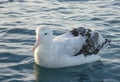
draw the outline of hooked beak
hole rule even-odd
[[[36,35],[36,41],[33,46],[32,51],[33,51],[37,48],[40,43],[40,35],[38,35],[40,34]]]

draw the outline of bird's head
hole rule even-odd
[[[37,28],[36,29],[36,41],[33,46],[33,50],[32,48],[33,52],[40,44],[46,44],[52,41],[52,37],[53,33],[51,29],[52,28],[46,27],[39,27]]]

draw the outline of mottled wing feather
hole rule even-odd
[[[80,28],[76,28],[67,33],[66,33],[55,38],[54,40],[58,41],[65,40],[63,41],[68,44],[66,46],[72,47],[67,49],[71,49],[72,50],[67,50],[68,52],[74,51],[74,53],[72,52],[72,55],[76,56],[82,54],[86,55],[84,56],[95,54],[97,54],[106,43],[110,43],[111,42],[107,39],[104,39],[99,33],[90,29],[82,27],[78,27]],[[84,40],[81,39],[85,38],[84,39]],[[63,43],[59,44],[62,45],[62,44]],[[102,42],[101,40],[102,38]]]

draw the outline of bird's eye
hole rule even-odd
[[[47,33],[43,34],[46,35],[47,35]]]

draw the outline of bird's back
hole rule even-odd
[[[55,38],[54,37],[54,42],[58,43],[58,45],[60,49],[60,51],[65,52],[63,53],[69,54],[73,56],[73,55],[76,56],[82,54],[86,55],[84,56],[95,54],[97,54],[104,46],[105,45],[110,42],[110,41],[104,38],[103,37],[102,35],[97,32],[87,28],[81,27],[77,28],[76,28],[72,30],[71,31],[61,35]]]

